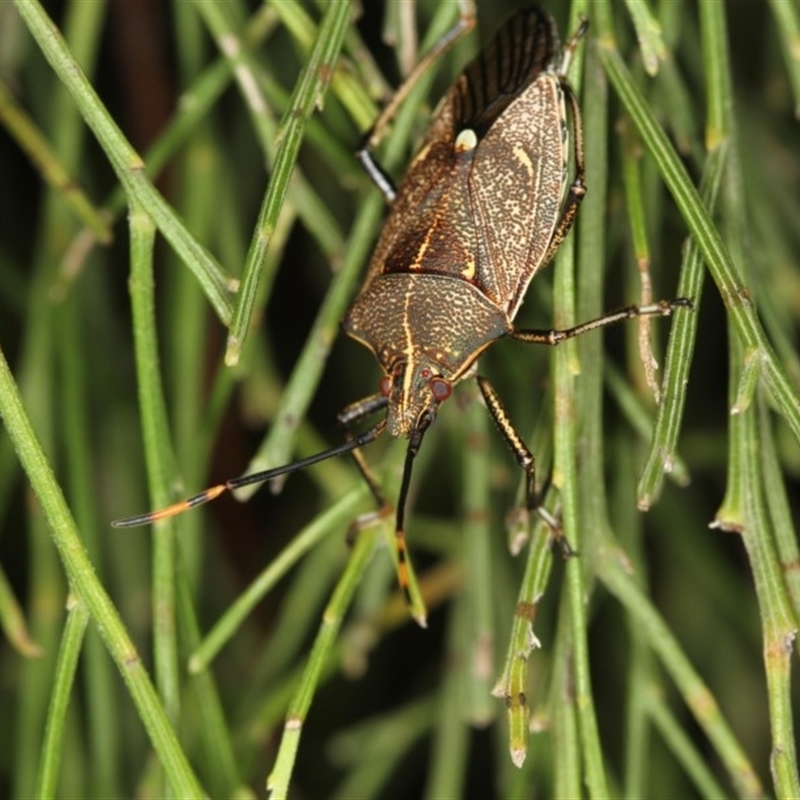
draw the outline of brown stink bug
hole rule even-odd
[[[404,508],[414,460],[424,435],[457,382],[474,376],[495,422],[527,476],[528,506],[534,507],[534,457],[510,421],[494,388],[476,372],[479,355],[500,338],[552,345],[594,329],[637,315],[668,315],[675,307],[690,305],[686,300],[630,307],[565,330],[521,330],[512,324],[532,279],[549,262],[569,231],[586,190],[581,119],[577,101],[565,77],[569,58],[588,27],[585,21],[562,51],[553,19],[541,9],[531,8],[514,15],[475,60],[470,63],[441,101],[425,138],[397,190],[368,150],[377,127],[367,136],[358,156],[375,183],[391,203],[391,210],[375,248],[364,284],[344,319],[344,331],[373,351],[384,372],[379,392],[345,408],[338,417],[346,429],[372,413],[386,409],[385,418],[336,447],[291,464],[231,480],[164,509],[113,523],[118,526],[131,526],[161,520],[218,497],[223,492],[272,479],[344,452],[352,452],[379,505],[387,504],[359,449],[388,430],[393,437],[408,437],[407,456],[395,515],[399,581],[408,598],[409,577],[404,537]],[[569,178],[570,148],[573,154],[575,177]]]

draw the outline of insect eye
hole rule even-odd
[[[388,376],[384,376],[381,380],[379,386],[380,393],[387,397],[388,397],[390,393],[392,384],[392,378]]]
[[[440,378],[433,378],[430,383],[430,387],[435,399],[439,402],[446,400],[451,395],[452,389],[451,385],[447,380]]]

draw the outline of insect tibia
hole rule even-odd
[[[387,399],[384,394],[379,393],[362,399],[349,405],[338,414],[337,419],[345,434],[346,440],[351,441],[356,437],[350,426],[371,414],[386,407]],[[389,507],[378,481],[364,455],[360,449],[353,449],[351,453],[356,464],[371,492],[379,509],[384,509]],[[383,420],[381,424],[386,424]]]
[[[350,429],[350,425],[360,420],[369,415],[386,407],[387,403],[387,399],[385,395],[381,393],[377,393],[352,403],[345,407],[337,416],[337,420],[342,428],[348,432]]]
[[[393,202],[397,194],[393,181],[380,166],[373,156],[371,151],[382,139],[387,126],[396,114],[399,107],[405,100],[409,93],[437,59],[448,50],[464,35],[474,28],[477,16],[473,0],[459,0],[459,18],[452,28],[443,35],[415,66],[370,128],[361,139],[356,154],[358,159],[371,179],[382,193],[388,202]]]
[[[690,298],[684,297],[680,297],[670,301],[660,301],[663,303],[668,303],[672,309],[677,308],[686,308],[690,310],[694,310],[694,301]]]
[[[368,133],[364,138],[363,142],[356,152],[356,157],[372,181],[384,196],[387,202],[391,203],[395,200],[397,192],[394,183],[390,177],[377,162],[368,148],[368,144],[371,134]]]
[[[585,18],[581,18],[579,26],[564,46],[562,53],[562,59],[559,68],[559,73],[565,76],[568,72],[572,59],[579,43],[588,30],[589,26],[589,21]]]
[[[653,304],[642,306],[631,305],[568,329],[538,329],[514,330],[509,334],[512,338],[528,343],[544,344],[553,346],[580,335],[629,319],[641,316],[670,316],[673,310],[681,308],[693,309],[693,302],[687,298],[678,298],[673,300],[663,300]]]

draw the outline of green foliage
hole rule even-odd
[[[552,475],[545,499],[578,556],[562,560],[543,521],[517,512],[523,483],[469,381],[459,387],[425,440],[415,471],[407,538],[430,628],[416,627],[395,584],[392,522],[373,513],[369,493],[351,461],[333,458],[292,476],[277,497],[266,488],[242,506],[230,498],[147,528],[112,530],[110,520],[179,501],[210,483],[316,453],[337,442],[336,411],[374,391],[380,376],[369,352],[337,334],[380,224],[384,202],[350,155],[403,74],[456,23],[459,3],[364,4],[362,20],[351,2],[276,0],[253,11],[242,2],[65,3],[54,22],[37,0],[0,4],[0,466],[0,675],[0,794],[11,796],[263,796],[268,778],[274,796],[757,796],[800,797],[796,730],[800,558],[796,531],[800,441],[800,194],[798,10],[792,2],[573,2],[561,35],[591,19],[570,71],[584,117],[588,195],[555,264],[532,282],[521,325],[567,327],[622,304],[686,296],[695,310],[585,336],[552,351],[501,341],[481,361],[538,458],[539,476]],[[438,97],[477,45],[473,33],[438,59],[400,107],[376,156],[398,178]],[[365,450],[390,498],[396,498],[404,443],[379,441]],[[482,37],[497,26],[513,5],[477,2]]]

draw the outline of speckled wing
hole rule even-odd
[[[498,250],[496,239],[504,234],[487,232],[484,227],[494,225],[491,184],[498,167],[491,162],[508,149],[493,131],[498,118],[518,101],[522,93],[551,65],[558,50],[557,32],[550,17],[536,9],[528,9],[512,17],[497,33],[480,55],[470,63],[439,105],[425,139],[405,175],[373,254],[364,289],[376,275],[399,272],[425,272],[454,275],[467,279],[497,304],[507,308],[507,290],[514,288],[504,274],[499,280],[491,273],[495,256],[505,265],[514,254]],[[478,138],[478,148],[459,148],[456,141],[463,130],[473,130]],[[486,170],[476,181],[476,169]]]
[[[568,137],[563,91],[557,69],[560,49],[552,19],[534,10],[514,18],[498,35],[493,46],[464,73],[470,90],[462,92],[465,109],[469,107],[466,98],[497,95],[496,101],[474,102],[473,122],[465,115],[463,124],[474,124],[479,135],[468,182],[469,205],[479,239],[476,244],[477,280],[513,320],[531,279],[539,268],[558,221],[567,183]]]
[[[466,186],[471,160],[460,159],[454,149],[456,132],[453,114],[453,92],[452,88],[438,108],[425,140],[407,169],[373,253],[368,272],[366,284],[379,274],[425,270],[448,273],[459,272],[464,261],[472,259],[476,246]]]
[[[511,320],[516,315],[530,281],[538,270],[544,266],[543,259],[558,222],[568,181],[568,139],[563,92],[557,75],[542,75],[506,109],[501,124],[495,125],[477,146],[468,183],[469,202],[476,229],[479,233],[476,256],[478,280],[492,294]]]

